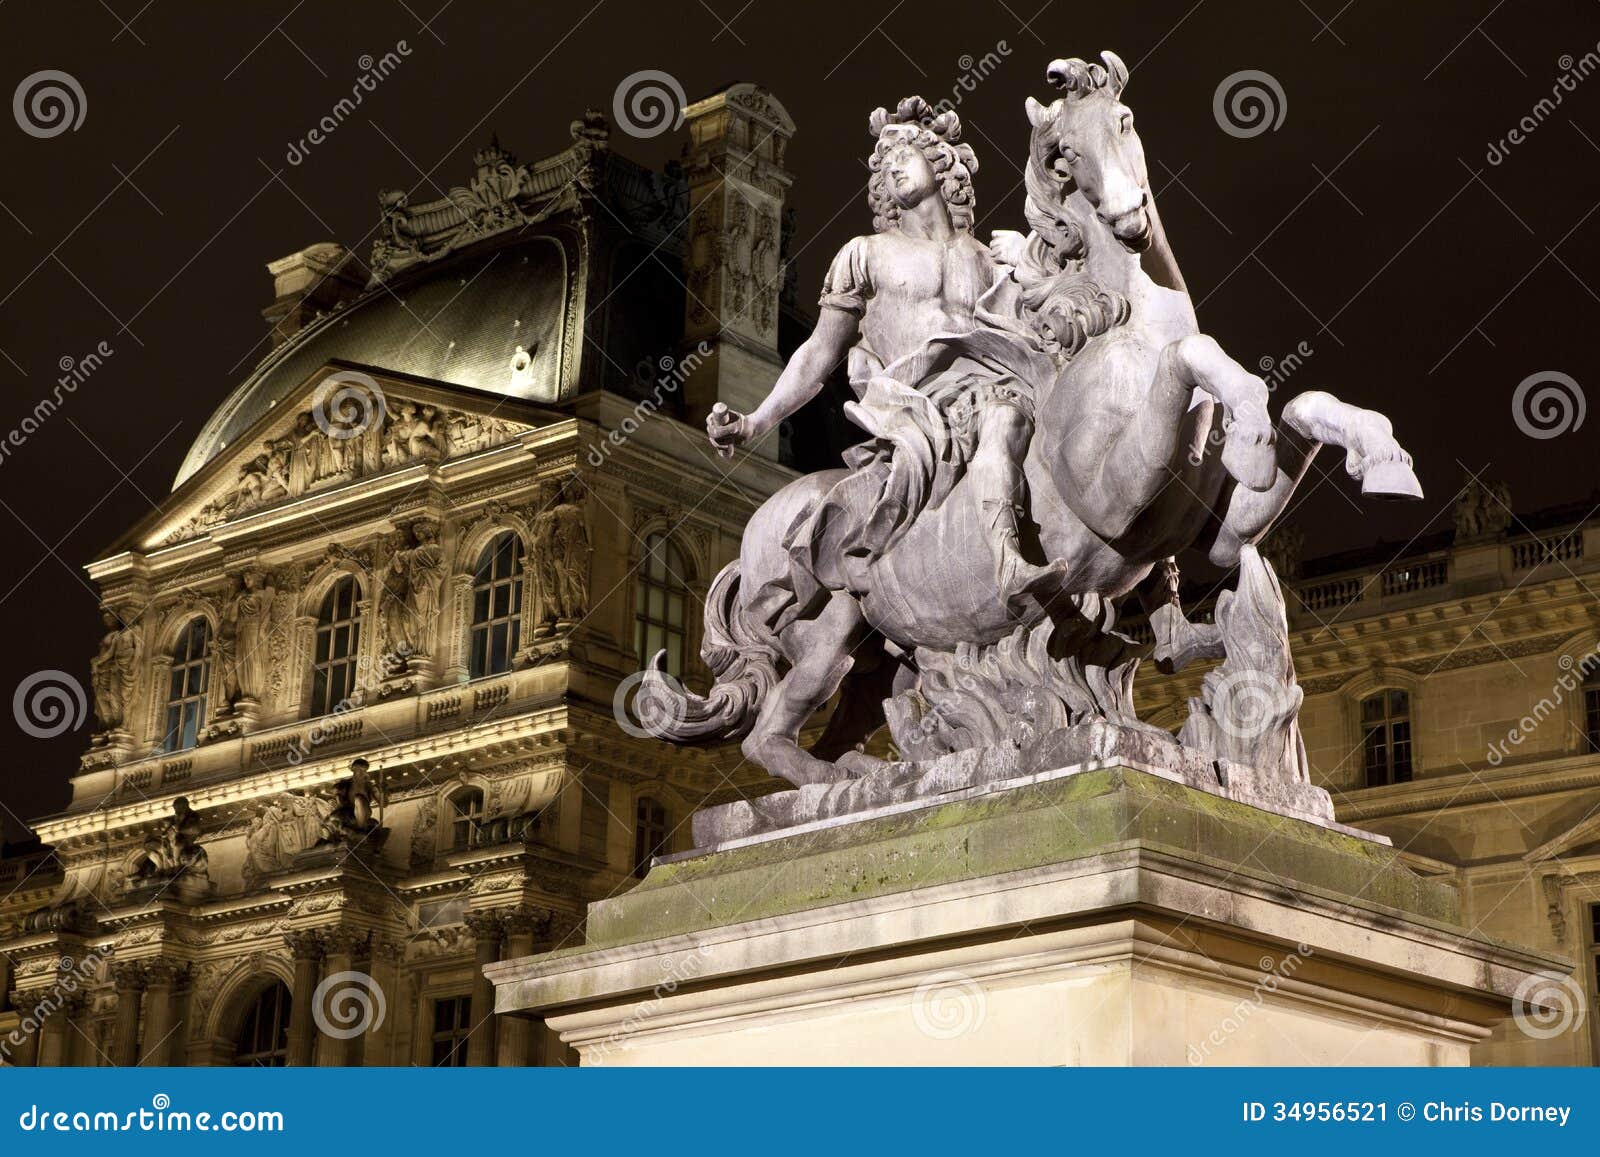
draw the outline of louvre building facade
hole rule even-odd
[[[0,859],[0,1062],[18,1065],[515,1065],[572,1063],[572,1054],[540,1022],[494,1016],[485,963],[581,942],[585,904],[629,887],[655,855],[688,848],[688,816],[699,806],[776,786],[735,749],[673,749],[640,732],[621,710],[635,673],[657,650],[690,686],[702,685],[699,608],[752,511],[838,434],[837,416],[802,414],[784,439],[724,462],[705,444],[703,418],[716,401],[747,411],[765,394],[810,321],[787,276],[790,116],[759,87],[737,84],[687,108],[684,162],[652,172],[619,155],[598,113],[574,121],[570,148],[533,164],[486,145],[466,183],[425,204],[384,193],[378,241],[363,255],[325,241],[271,263],[273,352],[217,407],[185,458],[169,499],[87,568],[103,599],[104,638],[90,669],[97,721],[64,811],[33,822],[37,839]],[[1460,888],[1467,922],[1487,934],[1571,957],[1585,1010],[1594,1002],[1600,894],[1600,686],[1590,688],[1600,623],[1600,525],[1581,508],[1516,519],[1502,488],[1464,486],[1453,530],[1394,551],[1303,562],[1291,528],[1271,543],[1289,598],[1308,752],[1343,821],[1390,836],[1411,868]],[[1474,1052],[1483,1063],[1596,1064],[1600,1038],[1588,1015],[1538,1038],[1508,1026]],[[1146,718],[1177,727],[1200,672],[1141,682]]]

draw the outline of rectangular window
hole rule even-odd
[[[434,1067],[462,1067],[466,1066],[467,1040],[471,1030],[471,995],[463,995],[438,999],[433,1002],[434,1022],[431,1040],[432,1045],[431,1060]]]
[[[1589,751],[1600,751],[1600,686],[1585,687],[1585,730]]]

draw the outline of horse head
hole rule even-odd
[[[1143,252],[1151,243],[1153,235],[1147,172],[1143,148],[1134,129],[1132,112],[1120,99],[1129,71],[1113,52],[1102,52],[1103,65],[1075,58],[1054,60],[1047,69],[1047,81],[1065,94],[1046,106],[1029,97],[1026,108],[1034,130],[1033,162],[1045,166],[1058,187],[1062,201],[1075,189],[1080,192],[1115,239],[1130,252]]]

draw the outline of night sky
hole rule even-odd
[[[1293,0],[1116,4],[982,0],[956,5],[707,0],[676,3],[523,4],[428,0],[227,4],[145,0],[34,4],[0,6],[0,79],[9,93],[42,69],[69,73],[83,92],[83,123],[47,138],[5,121],[0,199],[0,443],[75,364],[104,344],[111,354],[34,433],[0,457],[0,612],[5,696],[34,671],[62,668],[83,682],[101,630],[83,566],[165,495],[186,448],[212,409],[267,351],[268,261],[323,239],[369,250],[380,188],[407,188],[421,202],[470,177],[472,153],[494,134],[523,161],[564,149],[570,121],[589,105],[610,113],[618,81],[643,69],[670,73],[691,100],[737,79],[769,87],[799,124],[790,150],[800,285],[809,298],[836,248],[871,225],[864,194],[867,113],[910,93],[955,99],[978,158],[979,233],[1022,226],[1023,97],[1050,97],[1042,76],[1049,59],[1115,49],[1133,69],[1125,100],[1135,110],[1161,212],[1205,329],[1247,367],[1309,350],[1278,396],[1315,386],[1390,413],[1429,495],[1422,504],[1363,506],[1330,450],[1295,514],[1312,554],[1408,538],[1445,525],[1465,468],[1509,483],[1518,512],[1583,498],[1595,489],[1598,417],[1549,439],[1529,436],[1513,418],[1513,396],[1531,374],[1562,372],[1583,392],[1600,378],[1590,347],[1600,319],[1594,272],[1600,245],[1600,6],[1590,0],[1537,4]],[[57,809],[94,723],[54,739],[28,738],[10,720],[0,798],[13,839],[23,819]],[[292,165],[286,155],[382,55],[404,42],[408,54],[329,138]],[[1219,121],[1213,100],[1227,77],[1263,72],[1277,89],[1275,128]],[[681,133],[639,141],[615,132],[613,148],[652,165],[678,155]]]

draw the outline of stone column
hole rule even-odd
[[[521,1067],[532,1063],[531,1051],[534,1025],[528,1018],[512,1016],[499,1019],[497,1064],[501,1067]],[[548,926],[549,912],[520,910],[507,913],[503,923],[505,932],[504,955],[507,960],[532,955],[535,934]]]
[[[783,269],[782,256],[783,209],[792,177],[785,167],[785,149],[796,128],[788,113],[770,93],[742,82],[689,105],[684,111],[690,137],[683,167],[689,188],[690,214],[684,261],[687,284],[684,348],[680,365],[689,372],[684,388],[687,421],[697,426],[718,400],[746,414],[766,396],[783,366],[778,349],[778,316]],[[774,434],[750,448],[755,452],[776,459],[779,439]]]
[[[138,961],[126,961],[113,964],[111,969],[117,995],[117,1014],[113,1060],[117,1066],[130,1067],[138,1063],[139,1055],[138,1048],[141,998],[145,981],[145,965]]]
[[[40,1033],[36,1027],[34,1031],[28,1031],[26,1024],[34,1015],[38,997],[34,994],[11,992],[9,996],[9,1002],[12,1008],[16,1010],[22,1022],[17,1030],[22,1042],[13,1048],[10,1054],[10,1062],[18,1067],[35,1067],[38,1063]]]
[[[147,964],[145,988],[145,1028],[140,1064],[156,1066],[168,1065],[171,1053],[171,1039],[176,1033],[173,1002],[173,990],[179,978],[179,967],[170,961],[153,960]]]
[[[309,1066],[315,1062],[316,1034],[314,1015],[314,993],[318,983],[322,946],[320,935],[310,930],[285,933],[285,940],[294,958],[291,1015],[288,1037],[288,1066]]]
[[[398,1017],[405,1006],[401,998],[400,970],[405,948],[403,943],[390,940],[380,940],[373,944],[371,952],[370,973],[378,992],[382,994],[385,1011],[383,1018],[375,1023],[365,1037],[361,1063],[370,1066],[385,1066],[400,1063],[395,1054],[397,1039],[395,1028]]]
[[[362,1013],[351,1001],[354,989],[363,989],[357,980],[341,979],[329,989],[320,1005],[313,1008],[314,1015],[319,1012],[324,1019],[318,1033],[322,1041],[317,1063],[324,1066],[341,1067],[348,1065],[358,1037],[347,1034],[348,1030],[358,1027]],[[348,929],[328,929],[322,935],[324,956],[323,969],[324,982],[331,978],[353,972],[356,949],[365,942],[365,936]],[[343,1023],[346,1016],[358,1018],[349,1024]],[[338,1002],[335,1020],[334,1002]]]
[[[467,1065],[479,1067],[495,1066],[497,1058],[497,1019],[493,1012],[495,989],[483,972],[485,965],[498,961],[504,928],[503,915],[493,911],[468,912],[465,922],[476,941],[473,986],[471,996],[471,1034],[468,1039]]]
[[[69,1006],[70,998],[63,998],[52,992],[48,1005],[39,1007],[44,1020],[39,1030],[39,1043],[35,1063],[40,1067],[64,1067],[67,1063]]]

